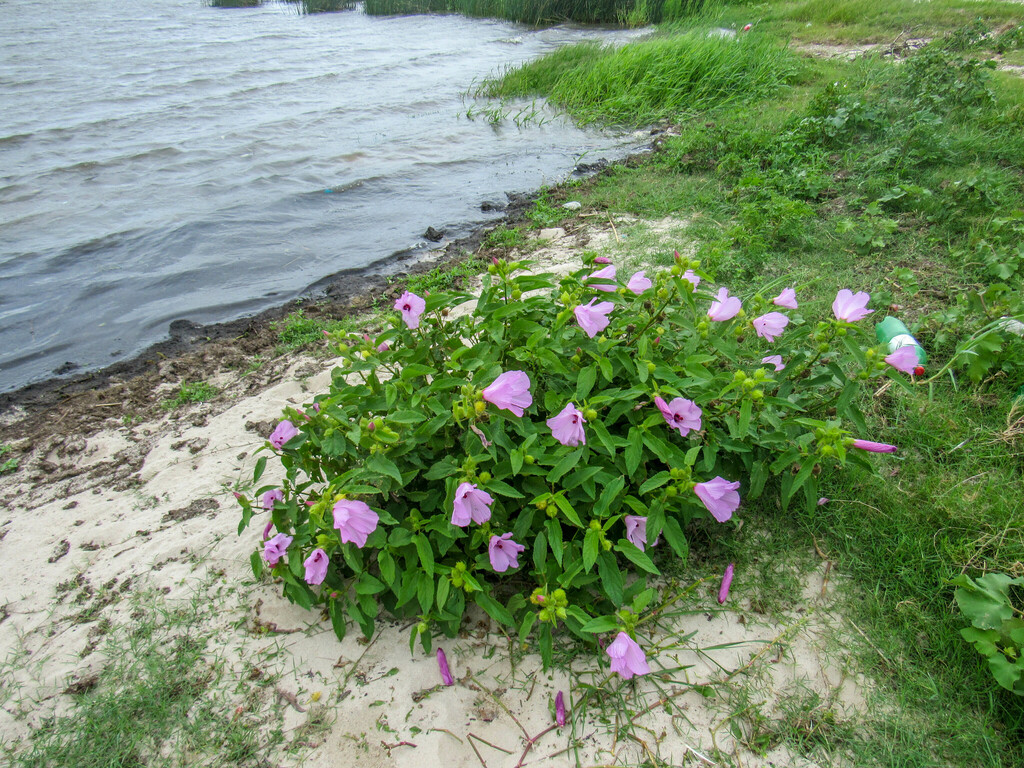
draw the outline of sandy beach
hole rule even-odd
[[[652,675],[630,683],[608,676],[607,658],[560,654],[556,669],[543,673],[536,649],[506,635],[481,613],[466,622],[457,639],[435,641],[447,654],[456,685],[442,686],[435,657],[409,648],[409,626],[383,619],[369,642],[354,627],[340,643],[324,618],[287,603],[274,583],[254,583],[248,557],[257,549],[261,522],[236,535],[240,512],[232,492],[250,492],[254,457],[287,405],[302,406],[327,387],[334,360],[297,352],[269,362],[256,377],[226,366],[206,380],[221,392],[213,401],[167,410],[157,405],[174,393],[176,359],[162,362],[141,418],[119,396],[123,388],[101,389],[46,414],[31,415],[32,433],[25,435],[25,414],[12,409],[4,417],[5,433],[24,435],[10,441],[19,468],[0,477],[0,555],[6,567],[0,590],[0,657],[4,660],[0,740],[17,751],[48,717],[73,714],[77,702],[109,685],[103,674],[124,650],[133,627],[153,622],[174,637],[189,634],[204,642],[205,688],[199,697],[232,723],[244,722],[260,746],[246,765],[486,766],[634,765],[657,759],[673,765],[813,765],[768,741],[752,753],[749,736],[730,722],[737,690],[762,701],[769,709],[797,689],[813,691],[832,707],[851,715],[864,703],[864,683],[849,675],[841,638],[851,633],[829,609],[837,575],[826,560],[804,578],[803,597],[794,610],[760,612],[743,593],[757,575],[738,573],[734,597],[723,607],[715,601],[720,573],[702,573],[703,580],[669,610],[651,638],[663,647]],[[614,255],[622,233],[643,224],[653,241],[671,249],[680,221],[645,222],[580,219],[575,228],[542,232],[547,242],[532,254],[540,270],[573,270],[583,247]],[[170,764],[219,765],[221,749],[194,752],[171,739],[163,750]],[[570,710],[566,727],[554,726],[553,700],[563,690]]]

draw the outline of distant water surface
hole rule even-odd
[[[71,2],[0,0],[0,392],[48,377],[68,361],[87,370],[126,358],[166,336],[170,321],[183,318],[201,323],[227,320],[284,303],[327,274],[370,265],[401,249],[416,246],[429,225],[457,234],[484,219],[479,203],[561,180],[581,157],[588,161],[624,153],[626,137],[578,129],[560,120],[519,128],[466,119],[463,95],[472,82],[570,41],[623,38],[624,33],[561,27],[545,30],[455,16],[369,17],[358,11],[304,16],[287,3],[270,3],[256,9],[214,9],[197,0],[78,0]]]

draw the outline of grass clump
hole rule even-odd
[[[425,273],[411,276],[406,281],[408,290],[419,295],[448,291],[462,288],[467,279],[471,279],[479,275],[482,269],[482,262],[478,259],[468,259],[462,261],[437,267]]]
[[[523,232],[520,228],[501,225],[490,231],[485,238],[483,245],[487,248],[500,248],[509,250],[525,246],[526,242],[526,238]]]
[[[16,471],[19,465],[19,460],[16,458],[3,459],[13,450],[11,446],[7,444],[0,444],[0,474],[3,474]]]
[[[345,325],[340,321],[322,317],[309,316],[301,308],[289,314],[283,321],[276,324],[278,329],[278,343],[275,349],[277,355],[307,347],[323,341],[325,334],[344,329]]]
[[[520,97],[543,96],[566,111],[581,123],[601,122],[642,126],[689,112],[767,97],[795,79],[799,71],[799,58],[767,35],[748,34],[736,39],[709,35],[704,31],[688,31],[636,42],[617,48],[584,42],[504,73],[501,77],[486,81],[478,92],[481,96],[504,99]]]
[[[45,718],[24,743],[4,745],[8,764],[20,768],[47,768],[54,765],[81,768],[135,767],[166,768],[183,765],[242,766],[249,768],[266,765],[283,740],[283,730],[272,725],[281,707],[267,695],[278,678],[272,675],[248,675],[239,682],[215,645],[217,638],[210,622],[212,605],[198,599],[184,606],[168,606],[158,593],[135,596],[137,606],[130,626],[107,626],[101,672],[72,683],[66,692],[73,695],[70,712]]]
[[[570,21],[588,24],[612,24],[628,26],[642,26],[701,13],[708,7],[718,5],[716,0],[366,0],[364,7],[368,15],[388,15],[432,13],[456,13],[472,17],[500,18],[533,25],[548,25]]]
[[[755,523],[786,532],[805,547],[820,546],[856,595],[842,612],[869,639],[863,663],[881,686],[871,694],[869,714],[839,738],[817,720],[817,704],[787,716],[801,728],[771,726],[772,734],[803,748],[807,732],[823,738],[818,747],[860,765],[1020,765],[1024,715],[1019,700],[996,686],[982,658],[959,634],[967,622],[956,610],[949,580],[961,573],[1020,573],[1024,557],[1024,501],[1020,493],[1024,436],[1020,391],[1024,341],[1001,325],[1006,317],[1024,319],[1024,261],[1018,247],[1024,234],[1024,90],[1019,79],[994,72],[971,56],[1000,43],[966,33],[934,42],[897,67],[879,58],[815,63],[773,101],[712,110],[681,124],[680,133],[644,163],[616,169],[574,193],[586,206],[654,218],[674,215],[692,222],[687,233],[705,270],[727,286],[772,276],[782,285],[795,285],[809,306],[831,300],[838,288],[863,285],[879,318],[892,313],[906,320],[931,357],[926,383],[909,392],[882,389],[862,403],[873,438],[901,446],[880,476],[822,477],[826,505],[780,518],[775,508],[748,509]],[[743,562],[742,552],[731,552],[728,559]]]
[[[167,410],[175,409],[188,404],[205,402],[214,398],[219,392],[218,388],[208,383],[201,381],[197,382],[185,382],[181,384],[175,396],[162,401],[162,407]]]

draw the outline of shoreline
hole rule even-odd
[[[250,355],[273,348],[274,324],[296,310],[309,310],[334,320],[365,312],[393,280],[397,286],[402,278],[463,261],[478,249],[490,230],[523,222],[525,213],[540,193],[540,189],[525,193],[507,192],[502,217],[472,227],[468,234],[433,248],[398,250],[364,267],[337,271],[318,279],[302,290],[296,298],[253,314],[222,322],[202,324],[183,319],[171,321],[165,338],[124,359],[108,365],[65,376],[56,375],[0,393],[0,424],[15,433],[9,437],[14,440],[21,438],[16,427],[77,397],[145,379],[160,378],[159,368],[169,361],[182,360],[190,356],[205,357],[210,353],[230,357],[229,350],[219,348],[240,346]],[[621,157],[590,163],[579,163],[566,179],[582,180],[596,175],[613,166],[630,162],[633,158],[650,152],[665,128],[652,128],[649,140]],[[202,368],[209,376],[215,367],[207,362]],[[473,225],[464,224],[454,228],[462,229]],[[563,182],[549,189],[560,189]]]

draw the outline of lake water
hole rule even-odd
[[[74,1],[0,0],[0,392],[51,376],[69,361],[82,371],[124,359],[163,337],[176,318],[202,323],[233,319],[286,302],[328,274],[375,264],[401,249],[425,246],[421,235],[430,225],[456,236],[487,219],[479,203],[562,180],[576,163],[624,154],[628,137],[576,128],[561,120],[523,127],[466,119],[465,91],[486,76],[578,39],[623,39],[627,33],[562,27],[545,30],[455,16],[369,17],[360,10],[305,16],[286,3],[271,3],[256,9],[214,9],[197,0],[78,0]]]

